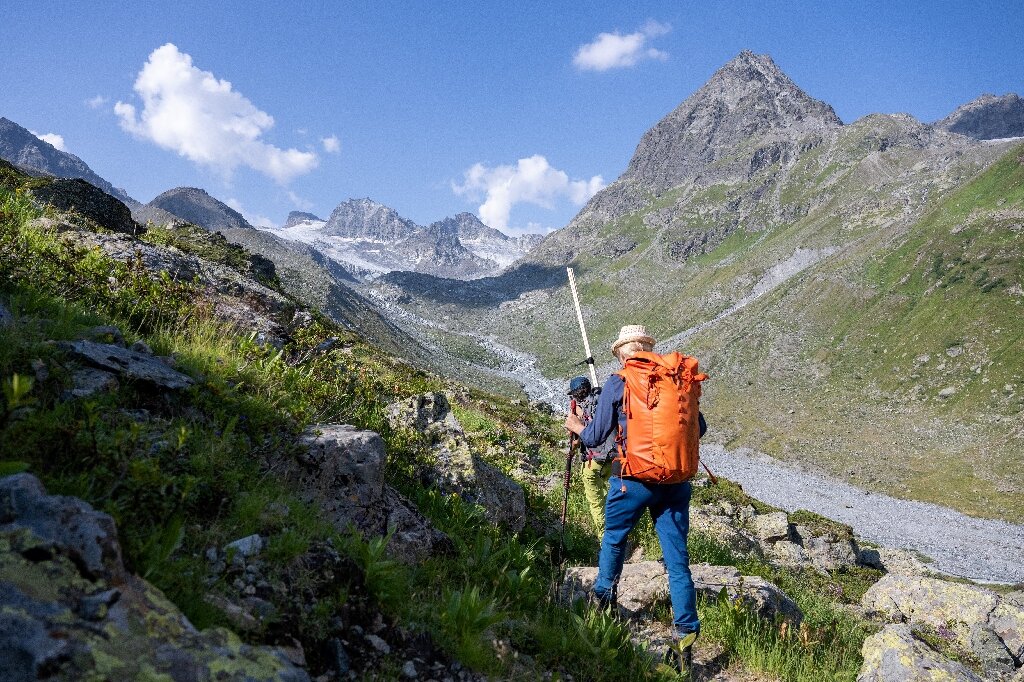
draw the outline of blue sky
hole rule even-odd
[[[829,103],[846,123],[872,112],[907,112],[929,122],[984,92],[1024,94],[1024,6],[1019,2],[572,2],[473,3],[467,2],[270,3],[244,2],[191,3],[31,2],[8,8],[0,28],[0,114],[42,134],[59,135],[65,148],[142,202],[175,185],[201,186],[254,218],[281,224],[289,210],[309,210],[323,217],[348,197],[370,196],[423,225],[466,209],[509,231],[565,226],[588,195],[623,172],[641,135],[744,48],[767,54],[807,93]]]

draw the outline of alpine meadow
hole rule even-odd
[[[1024,99],[987,93],[923,120],[908,113],[869,113],[844,122],[856,92],[889,102],[923,96],[927,73],[949,70],[948,82],[1003,64],[987,47],[956,66],[922,65],[918,42],[947,40],[931,18],[903,46],[872,17],[861,19],[872,50],[786,38],[774,22],[712,9],[655,8],[632,29],[612,28],[623,8],[521,12],[409,7],[205,8],[189,24],[154,2],[117,57],[92,42],[127,25],[97,6],[96,37],[66,37],[83,52],[62,111],[47,120],[22,79],[0,101],[0,679],[201,682],[702,680],[720,682],[1024,681]],[[46,12],[40,7],[16,11],[24,35],[6,70],[48,69],[55,58],[29,45]],[[847,9],[802,10],[793,36],[807,36]],[[858,85],[899,61],[905,93]],[[841,105],[815,97],[840,69],[850,72]],[[581,164],[527,150],[561,137]],[[681,58],[684,33],[694,53],[735,55],[705,67]],[[1002,32],[972,10],[963,31]],[[577,140],[550,118],[557,110],[580,130]],[[685,471],[668,456],[673,447],[691,458]],[[1013,35],[1019,8],[997,22]],[[394,30],[388,51],[368,38]],[[714,15],[715,36],[693,32]],[[740,37],[777,57],[732,45]],[[656,462],[658,479],[637,462]]]

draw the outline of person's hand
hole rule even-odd
[[[585,425],[581,419],[574,414],[571,413],[567,415],[565,423],[565,428],[572,433],[579,435],[584,429]]]

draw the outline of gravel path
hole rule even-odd
[[[973,518],[945,507],[868,492],[845,483],[807,471],[745,448],[727,452],[721,445],[708,444],[701,447],[702,457],[715,473],[740,483],[746,492],[760,500],[788,511],[806,509],[852,526],[858,536],[891,548],[915,550],[933,559],[932,568],[954,575],[978,580],[1005,583],[1024,583],[1024,527],[1000,521]]]

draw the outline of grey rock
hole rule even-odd
[[[733,567],[713,566],[706,564],[695,564],[690,567],[697,593],[708,599],[717,599],[724,588],[730,599],[742,601],[755,615],[773,622],[778,618],[799,626],[803,616],[798,606],[775,585],[757,576],[743,576]],[[668,577],[664,564],[658,561],[647,561],[624,565],[617,589],[618,606],[626,617],[637,618],[669,600]],[[567,570],[561,593],[562,600],[569,603],[585,597],[593,587],[598,571],[597,567],[572,567]]]
[[[199,633],[166,597],[143,580],[126,573],[112,520],[79,499],[47,495],[38,480],[26,473],[0,479],[0,617],[0,680],[31,680],[49,676],[59,669],[59,679],[140,679],[154,676],[179,682],[191,682],[200,679],[256,677],[279,682],[308,682],[308,675],[288,661],[279,649],[243,645],[233,633],[217,628]]]
[[[330,522],[343,532],[352,527],[370,537],[379,537],[393,531],[388,547],[389,554],[403,561],[413,562],[434,554],[451,551],[451,540],[431,525],[412,503],[384,482],[382,468],[386,459],[383,441],[378,434],[347,425],[322,424],[309,427],[300,438],[306,449],[297,461],[282,462],[282,474],[297,484],[304,501],[318,506]]]
[[[153,351],[149,345],[145,342],[141,340],[137,340],[128,348],[134,352],[141,353],[145,355],[153,355]]]
[[[239,556],[247,558],[257,555],[264,549],[265,543],[262,537],[258,534],[255,534],[236,540],[225,545],[223,549],[224,553],[229,555],[233,553]]]
[[[402,675],[407,679],[418,679],[418,672],[415,665],[413,661],[409,660],[404,663],[402,670]]]
[[[329,641],[328,648],[331,663],[335,671],[339,677],[347,674],[350,669],[350,659],[343,645],[339,639],[335,638]]]
[[[282,228],[284,230],[304,222],[325,222],[323,219],[311,213],[298,211],[290,211]]]
[[[143,383],[160,388],[174,390],[186,388],[193,385],[194,381],[191,377],[172,369],[154,357],[113,345],[81,340],[72,342],[62,342],[58,345],[75,359],[93,366],[113,373],[122,378]]]
[[[8,310],[1,302],[0,305],[0,327],[12,324],[14,319],[12,314]]]
[[[384,655],[390,654],[391,648],[389,644],[377,635],[371,634],[366,634],[365,638],[375,650]]]
[[[785,540],[789,539],[789,523],[788,518],[785,512],[773,512],[768,514],[758,515],[753,518],[752,524],[755,534],[762,540],[769,542],[773,542]]]
[[[81,179],[71,179],[55,178],[39,187],[31,188],[31,194],[40,201],[62,212],[73,212],[104,228],[127,235],[137,235],[143,233],[145,229],[135,222],[128,207],[119,200]]]
[[[72,376],[72,388],[68,390],[65,396],[68,399],[82,399],[91,397],[101,393],[116,391],[119,387],[119,383],[115,374],[99,369],[87,367],[74,372]]]
[[[948,680],[952,682],[981,682],[981,678],[961,664],[947,659],[914,637],[909,626],[903,624],[887,625],[882,631],[866,639],[862,648],[863,662],[857,682],[931,682],[937,680]]]
[[[0,479],[0,533],[7,533],[21,529],[29,531],[38,539],[37,552],[40,556],[58,553],[68,556],[89,579],[102,579],[114,584],[122,583],[127,578],[122,562],[115,524],[110,516],[93,510],[88,504],[76,498],[48,495],[39,480],[32,475],[23,473]]]
[[[691,571],[697,592],[709,599],[716,599],[723,589],[731,600],[740,600],[758,616],[770,621],[783,620],[798,626],[803,617],[802,611],[793,600],[774,584],[758,576],[744,576],[734,567],[713,566],[708,564],[692,564]]]
[[[1024,610],[989,589],[973,585],[947,582],[936,578],[903,576],[888,574],[866,592],[860,603],[867,613],[892,621],[924,624],[936,628],[948,628],[959,643],[979,657],[985,665],[996,669],[1005,664],[1007,654],[1019,660],[1024,650]],[[1001,646],[995,646],[996,639]]]
[[[440,437],[452,434],[461,434],[463,430],[451,409],[450,404],[445,394],[438,392],[428,392],[388,405],[387,416],[393,427],[405,427]]]

